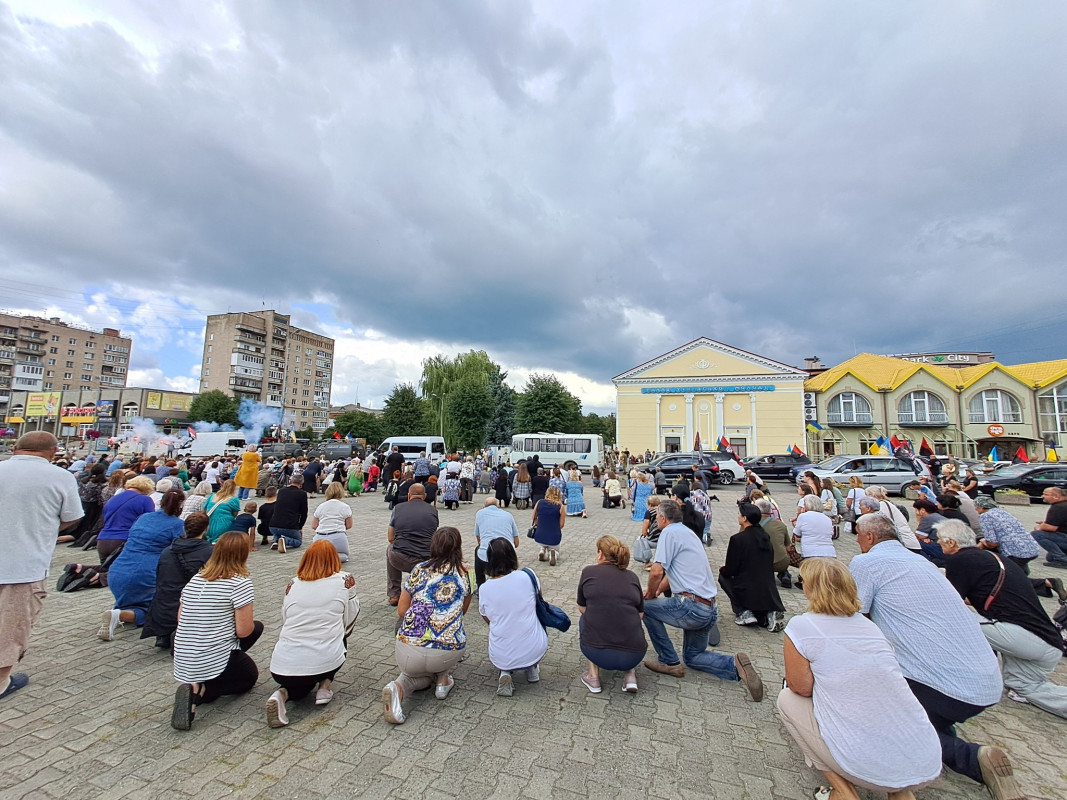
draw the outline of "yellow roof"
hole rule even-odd
[[[1010,366],[1010,371],[1028,384],[1041,388],[1057,382],[1067,375],[1067,360],[1053,360],[1055,361],[1035,362]]]
[[[863,353],[845,361],[828,370],[805,381],[805,390],[820,392],[828,389],[849,373],[875,391],[890,391],[898,387],[919,371],[923,371],[952,389],[967,388],[992,371],[999,370],[1030,386],[1041,388],[1067,377],[1067,360],[1050,361],[1008,366],[995,362],[960,368],[918,363],[902,359]]]

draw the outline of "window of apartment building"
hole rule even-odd
[[[69,340],[69,344],[73,345],[77,344],[77,339],[75,338],[70,338]]]
[[[64,363],[67,368],[73,368],[74,364],[74,362],[72,361],[68,361]]]
[[[306,348],[305,355],[308,356],[312,356],[313,354],[313,350],[309,348]]]
[[[209,364],[211,363],[211,358],[210,356],[206,359],[206,363]]]
[[[62,390],[66,391],[70,389],[70,385],[68,384],[63,384],[62,386]]]
[[[54,371],[50,370],[46,372],[46,377],[54,377]]]
[[[46,382],[42,385],[44,389],[52,389],[54,385],[50,382]]]
[[[310,392],[310,391],[306,389],[302,391],[303,396],[309,396]]]
[[[301,403],[302,406],[308,406],[308,401],[306,400],[302,400]]]
[[[52,335],[51,337],[51,341],[54,342],[59,342],[61,338],[57,335]]]
[[[55,366],[56,364],[56,359],[52,358],[47,360],[47,364],[50,366]]]
[[[92,376],[87,374],[83,374],[82,376],[81,374],[81,380],[84,381],[92,381]],[[85,388],[89,388],[87,387],[82,387]]]
[[[310,376],[312,373],[311,369],[305,369],[304,372],[304,374]]]
[[[96,357],[94,353],[85,353],[83,357],[87,360],[92,360]]]
[[[95,342],[91,340],[86,343],[86,347],[91,349],[96,347],[95,346]]]
[[[75,351],[73,350],[68,350],[68,356],[73,356],[75,355]]]
[[[213,351],[213,345],[208,344],[207,350],[209,353]]]
[[[84,363],[83,366],[83,370],[89,371],[93,371],[94,365],[92,364]]]
[[[49,349],[49,353],[52,354],[58,354],[58,348],[54,347],[50,347]]]
[[[84,391],[91,390],[91,385],[84,385],[84,384],[79,388]]]
[[[208,335],[209,340],[213,340],[214,336],[214,334],[212,333]]]
[[[204,371],[204,375],[205,377],[209,377],[210,375],[210,369],[205,369]]]
[[[64,373],[64,379],[66,379],[68,380],[72,378],[72,373],[71,373],[67,372],[69,373]]]
[[[304,379],[303,381],[303,385],[305,386],[309,386],[311,385],[311,381],[307,379]]]

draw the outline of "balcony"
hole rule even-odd
[[[46,341],[44,336],[35,332],[20,331],[17,338],[20,340],[25,341],[42,343]]]
[[[873,424],[873,415],[870,413],[858,412],[852,413],[828,412],[827,417],[827,424],[832,426],[845,427],[871,427]]]
[[[1018,424],[1022,423],[1022,415],[1009,413],[1002,415],[1004,419],[995,419],[989,418],[984,414],[969,413],[969,423],[974,424]]]
[[[913,412],[898,411],[898,424],[902,426],[911,427],[944,427],[949,425],[950,421],[946,412],[929,412],[925,414],[917,414]]]

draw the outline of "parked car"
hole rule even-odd
[[[703,459],[698,462],[701,469],[711,473],[713,479],[725,485],[744,479],[744,469],[739,462],[727,453],[716,451],[703,453]],[[697,453],[675,453],[659,457],[643,468],[653,471],[660,469],[670,480],[683,475],[690,479],[693,474],[693,467],[698,464]]]
[[[849,477],[856,476],[860,477],[866,486],[875,485],[883,486],[889,492],[901,494],[904,486],[921,476],[931,477],[928,467],[920,461],[909,462],[893,456],[853,455],[838,455],[827,459],[814,466],[794,467],[791,472],[794,481],[798,474],[809,469],[819,478],[829,477],[837,483],[847,483]]]
[[[801,470],[805,469],[813,462],[805,455],[781,454],[775,454],[747,459],[742,462],[742,466],[764,479],[773,479],[790,480],[793,474],[791,470],[795,467]]]
[[[980,477],[978,483],[979,492],[992,496],[996,490],[1015,489],[1026,492],[1030,497],[1040,499],[1045,488],[1055,486],[1067,490],[1067,464],[1053,463],[1031,463],[1003,466],[990,475]]]

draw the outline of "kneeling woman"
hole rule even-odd
[[[489,626],[488,652],[491,661],[500,672],[497,695],[511,697],[514,691],[512,673],[520,670],[525,671],[528,683],[539,682],[539,664],[548,649],[548,636],[536,615],[536,595],[540,585],[531,571],[519,570],[517,555],[511,541],[505,538],[498,538],[490,541],[487,548],[486,581],[479,590],[479,611]]]
[[[451,673],[462,658],[465,651],[466,639],[463,618],[470,605],[473,589],[468,571],[463,564],[461,533],[456,527],[445,526],[434,532],[430,546],[430,559],[414,567],[401,595],[397,609],[401,622],[396,636],[395,653],[400,675],[384,687],[382,694],[385,720],[396,725],[406,721],[401,701],[412,693],[436,684],[435,694],[438,699],[445,699],[455,683]]]
[[[254,590],[246,563],[249,554],[247,536],[238,532],[223,533],[215,544],[212,555],[201,571],[193,577],[182,591],[174,642],[174,676],[181,683],[176,692],[171,723],[176,730],[189,730],[198,704],[212,702],[220,696],[243,694],[252,689],[258,679],[258,669],[254,660],[246,653],[262,635],[264,625],[253,617]]]
[[[155,577],[155,590],[145,618],[141,638],[155,637],[155,647],[171,649],[173,635],[176,628],[181,593],[190,580],[210,560],[214,546],[204,538],[209,524],[209,517],[201,512],[194,512],[185,519],[183,525],[184,533],[160,554]]]
[[[282,687],[271,695],[266,706],[268,725],[273,728],[287,726],[286,701],[303,699],[315,688],[315,705],[326,705],[332,698],[331,682],[346,659],[346,640],[359,612],[359,600],[353,593],[354,577],[341,571],[342,564],[338,552],[327,538],[312,543],[302,557],[296,575],[286,587],[282,610],[282,630],[271,657],[270,670],[273,678]],[[341,483],[332,483],[328,490],[341,490]]]
[[[579,622],[581,651],[589,663],[588,672],[582,676],[582,683],[593,693],[602,692],[600,669],[624,672],[623,691],[634,694],[638,689],[635,669],[645,655],[647,647],[642,621],[644,608],[642,587],[636,575],[627,569],[630,558],[629,548],[614,536],[602,536],[597,541],[596,563],[583,569],[577,592],[577,602],[581,616]]]
[[[857,800],[856,786],[888,794],[892,800],[914,800],[914,790],[934,781],[941,773],[941,745],[936,731],[906,682],[892,648],[879,628],[861,613],[856,585],[847,567],[831,557],[805,558],[800,567],[804,593],[809,602],[808,612],[792,618],[786,628],[784,657],[786,685],[776,701],[783,723],[800,748],[808,765],[820,770],[831,785],[816,790],[816,800]]]

